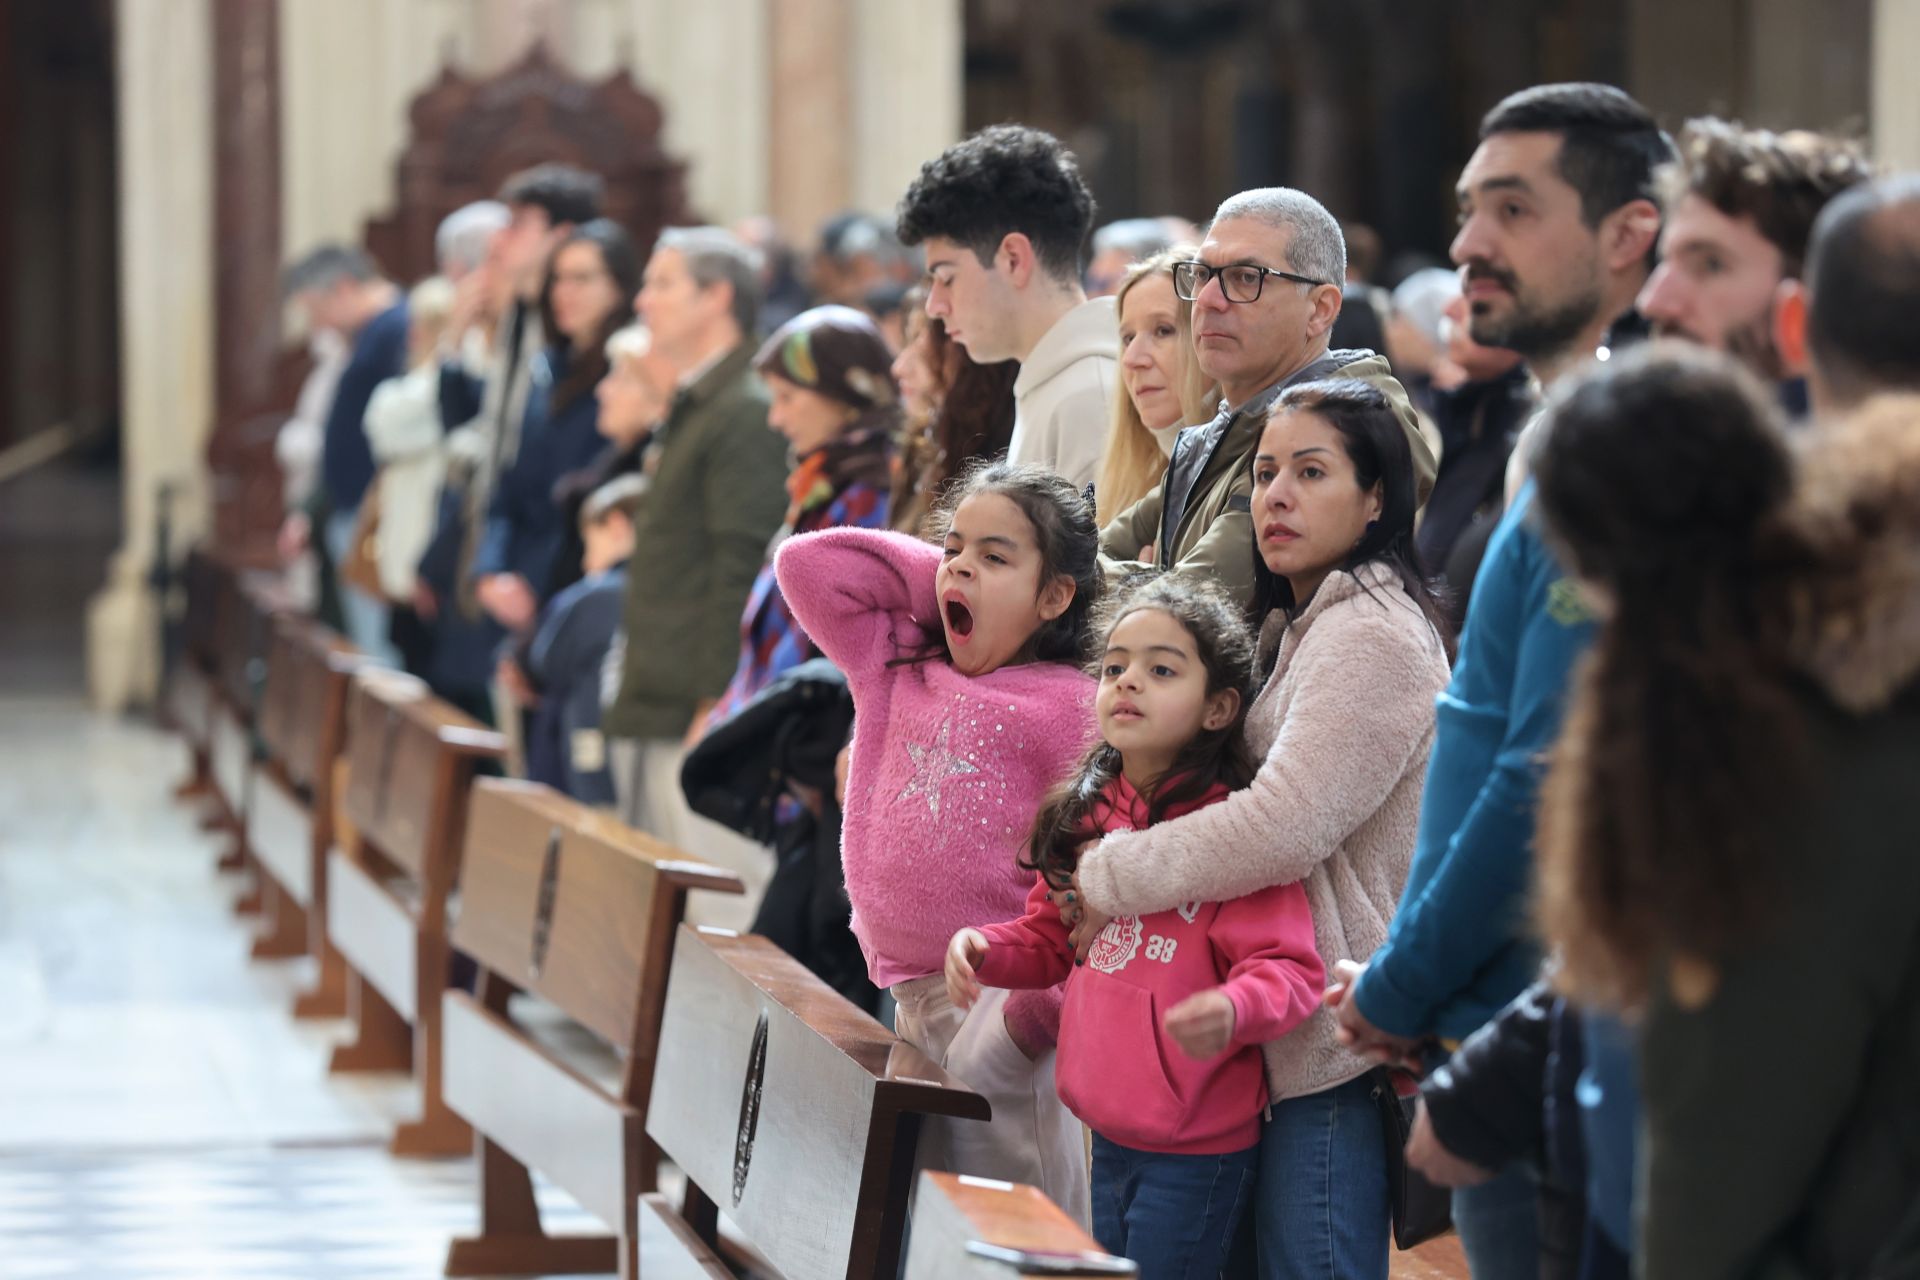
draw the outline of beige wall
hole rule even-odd
[[[1914,64],[1916,53],[1920,53],[1920,0],[1875,0],[1873,29],[1872,134],[1877,157],[1887,167],[1920,172],[1920,76]]]
[[[181,545],[204,528],[207,508],[203,445],[213,416],[213,323],[210,15],[207,0],[116,0],[118,159],[125,542],[110,564],[107,584],[90,604],[88,632],[89,682],[94,702],[113,709],[152,697],[157,679],[157,621],[145,580],[151,557],[159,485],[175,485],[174,528]]]

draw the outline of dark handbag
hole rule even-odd
[[[1451,1191],[1435,1185],[1407,1164],[1406,1148],[1411,1137],[1419,1094],[1408,1074],[1380,1067],[1372,1073],[1372,1096],[1382,1115],[1393,1236],[1398,1250],[1409,1250],[1451,1230]],[[1408,1092],[1401,1094],[1402,1082]]]

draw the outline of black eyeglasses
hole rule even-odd
[[[1174,264],[1172,272],[1175,291],[1180,300],[1194,301],[1210,279],[1218,277],[1227,301],[1238,304],[1254,303],[1261,295],[1265,278],[1271,276],[1311,286],[1318,286],[1326,282],[1290,272],[1271,269],[1255,264],[1234,264],[1218,267],[1199,261],[1187,261]]]

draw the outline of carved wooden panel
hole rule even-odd
[[[685,222],[685,165],[667,155],[661,144],[663,117],[660,106],[624,70],[593,84],[575,78],[538,43],[519,63],[491,78],[476,81],[450,68],[411,104],[411,140],[397,164],[394,212],[367,223],[366,247],[390,274],[403,281],[417,280],[433,271],[433,234],[440,220],[463,204],[494,196],[507,176],[543,162],[565,162],[599,173],[606,182],[605,213],[628,229],[644,254],[662,227]]]

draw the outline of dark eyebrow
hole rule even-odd
[[[1316,453],[1326,453],[1331,454],[1330,450],[1323,446],[1310,446],[1293,452],[1292,458],[1299,458]]]
[[[1156,644],[1145,646],[1145,652],[1165,652],[1181,658],[1189,657],[1188,652],[1179,646],[1163,644]],[[1110,656],[1116,654],[1130,654],[1131,650],[1127,646],[1110,645],[1105,651],[1105,656]]]
[[[988,534],[977,537],[973,541],[980,544],[989,544],[1002,546],[1014,550],[1020,550],[1020,544],[1014,539],[1001,535]],[[946,540],[952,540],[957,538],[963,542],[967,540],[963,534],[957,530],[949,530],[946,536]]]
[[[1533,194],[1533,189],[1527,180],[1517,175],[1503,175],[1483,180],[1476,189],[1464,186],[1456,187],[1456,200],[1465,204],[1476,192],[1485,193],[1509,190],[1529,195]]]

